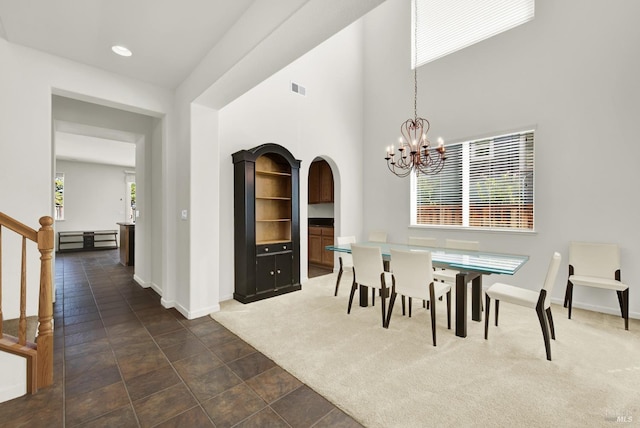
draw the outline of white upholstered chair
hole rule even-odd
[[[386,243],[387,241],[387,233],[383,231],[372,231],[369,233],[368,240],[370,242],[375,242]]]
[[[545,347],[547,360],[551,360],[551,353],[549,335],[550,329],[551,338],[555,340],[555,333],[550,303],[550,296],[555,283],[561,259],[561,255],[555,251],[551,260],[545,279],[543,286],[539,292],[501,283],[495,283],[485,290],[487,313],[485,319],[485,339],[488,339],[488,334],[490,303],[491,298],[495,300],[495,325],[498,326],[498,314],[500,301],[507,302],[526,307],[534,308],[538,317],[542,331]]]
[[[379,290],[381,297],[382,327],[386,327],[386,310],[387,284],[391,282],[391,275],[384,271],[383,259],[382,255],[381,248],[376,246],[363,246],[355,244],[351,244],[353,263],[353,281],[349,301],[347,314],[350,313],[355,292],[359,286],[366,286],[372,288],[372,295],[375,296],[376,290]]]
[[[621,282],[620,269],[620,251],[618,245],[614,244],[601,243],[571,242],[569,250],[569,275],[565,295],[564,306],[568,308],[568,318],[571,319],[572,311],[573,289],[574,285],[586,286],[616,291],[623,320],[628,331],[629,291],[629,286]]]
[[[451,329],[451,285],[434,281],[433,274],[431,253],[427,251],[407,251],[391,249],[391,258],[393,271],[392,275],[391,296],[386,326],[389,326],[393,308],[397,294],[411,298],[416,298],[431,302],[430,309],[433,345],[436,346],[436,320],[435,303],[437,299],[446,294],[448,328]]]
[[[445,244],[445,248],[452,249],[464,250],[473,251],[479,251],[479,241],[474,241],[462,240],[446,239]],[[438,281],[445,282],[455,286],[456,279],[458,271],[453,269],[440,269],[436,268],[434,272],[434,278]]]
[[[353,270],[353,262],[352,257],[350,253],[339,253],[339,268],[338,275],[335,288],[334,296],[337,296],[339,286],[340,282],[344,269]],[[355,236],[340,236],[336,238],[336,245],[352,244],[356,242]]]
[[[437,247],[437,238],[429,237],[422,237],[410,236],[408,239],[408,244],[412,246],[433,247]]]

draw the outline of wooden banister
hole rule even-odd
[[[53,230],[53,220],[49,215],[39,218],[40,229],[37,231],[0,212],[0,350],[24,357],[27,362],[27,392],[34,393],[40,388],[53,384],[53,326],[52,283],[51,262],[54,245]],[[20,292],[20,317],[18,323],[18,338],[3,334],[2,326],[3,317],[2,304],[2,232],[3,226],[22,236]],[[36,242],[40,255],[40,273],[38,319],[39,324],[36,342],[26,341],[26,302],[27,298],[26,291],[26,262],[26,239]]]

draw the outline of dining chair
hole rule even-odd
[[[568,318],[571,319],[572,311],[573,289],[574,285],[578,285],[613,290],[617,293],[621,314],[625,324],[625,330],[628,330],[629,320],[629,286],[621,282],[620,267],[620,251],[618,245],[603,243],[571,242],[569,250],[569,275],[565,294],[564,307],[568,307]]]
[[[410,236],[408,239],[408,244],[412,246],[431,247],[437,247],[437,238],[429,237],[422,237]]]
[[[397,294],[411,298],[416,298],[431,302],[430,309],[433,346],[436,346],[436,299],[446,294],[447,308],[447,319],[448,329],[451,329],[451,285],[434,281],[431,252],[427,251],[408,251],[391,249],[392,270],[391,295],[386,324],[388,328]]]
[[[386,311],[387,283],[391,283],[391,274],[384,271],[382,252],[380,247],[374,246],[364,246],[351,244],[353,263],[353,279],[348,306],[347,314],[351,314],[350,313],[355,292],[359,286],[366,286],[372,288],[372,295],[375,296],[376,290],[379,290],[381,297],[382,327],[386,327]]]
[[[422,237],[410,236],[408,239],[408,244],[412,246],[431,247],[437,247],[437,238],[429,237]],[[402,296],[402,305],[403,315],[405,315],[405,296]],[[412,307],[412,298],[409,298],[409,317],[411,317]],[[428,301],[423,301],[423,307],[429,309]]]
[[[459,240],[449,239],[445,239],[445,248],[450,249],[464,250],[471,251],[479,251],[479,241]],[[434,278],[438,281],[445,282],[454,285],[456,280],[456,276],[459,272],[453,269],[436,269],[434,272]]]
[[[499,305],[500,301],[506,302],[526,307],[534,308],[538,317],[542,331],[545,347],[547,360],[551,361],[551,353],[549,335],[550,329],[551,338],[555,340],[555,332],[551,310],[550,301],[551,293],[555,283],[561,259],[560,253],[555,252],[552,258],[542,287],[539,292],[511,285],[500,283],[495,283],[485,290],[485,296],[487,315],[485,318],[485,340],[488,339],[488,334],[490,303],[491,298],[495,300],[495,325],[498,326],[498,319]]]
[[[339,253],[339,268],[338,275],[335,288],[334,296],[337,296],[339,286],[342,275],[345,268],[352,270],[353,268],[353,261],[351,253]],[[340,236],[336,238],[336,244],[339,245],[352,244],[356,242],[355,236]]]
[[[375,242],[386,243],[387,241],[387,233],[383,231],[372,231],[369,233],[368,240],[370,242]]]

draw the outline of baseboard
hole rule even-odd
[[[135,274],[133,276],[133,280],[137,283],[143,288],[149,288],[151,285],[151,283],[148,283],[142,279],[142,278]]]
[[[153,282],[151,282],[151,288],[160,296],[162,296],[162,288],[157,284]]]
[[[232,300],[233,298],[233,294],[227,294],[229,295],[221,296],[220,298],[221,303],[223,301]]]
[[[613,307],[606,307],[578,302],[574,300],[571,307],[590,311],[603,313],[616,316],[620,316],[621,315],[619,307],[611,308]],[[562,306],[564,305],[564,298],[551,298],[552,303]],[[629,319],[640,319],[640,312],[629,311]]]
[[[161,298],[161,303],[163,307],[168,308],[175,308],[179,312],[186,318],[190,320],[202,317],[210,314],[214,312],[219,312],[220,308],[219,304],[210,306],[206,308],[202,308],[195,311],[190,311],[186,308],[180,304],[174,301],[169,301]]]

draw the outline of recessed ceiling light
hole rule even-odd
[[[115,53],[121,56],[128,57],[132,56],[132,51],[127,48],[123,46],[118,45],[114,45],[111,49]]]

